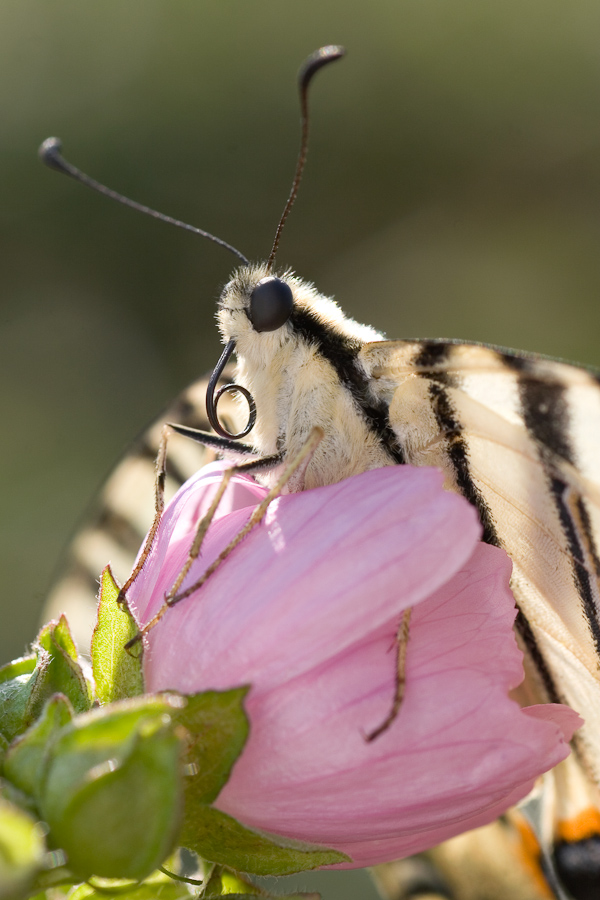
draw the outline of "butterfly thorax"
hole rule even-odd
[[[279,276],[292,289],[293,309],[288,320],[276,330],[259,333],[254,329],[249,313],[250,298],[254,288],[267,274],[266,267],[259,265],[238,270],[223,291],[218,317],[224,341],[235,340],[237,359],[236,381],[248,389],[257,402],[257,422],[250,437],[258,453],[267,455],[282,451],[288,456],[299,452],[314,425],[323,428],[325,437],[307,469],[301,487],[308,488],[336,482],[355,474],[399,462],[387,417],[387,408],[374,398],[358,353],[365,343],[384,339],[381,334],[346,317],[335,302],[289,272]]]

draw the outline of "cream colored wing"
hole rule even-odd
[[[514,564],[513,586],[520,612],[517,627],[533,670],[528,681],[534,696],[568,702],[587,720],[576,739],[578,751],[591,777],[600,785],[600,689],[599,668],[600,640],[600,386],[598,373],[561,362],[480,345],[439,341],[374,342],[365,346],[359,356],[371,380],[373,395],[389,404],[389,419],[410,464],[441,466],[449,488],[463,493],[479,510],[486,541],[505,548]]]

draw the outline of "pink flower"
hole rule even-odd
[[[480,527],[473,510],[463,499],[444,491],[439,470],[400,466],[371,471],[335,485],[277,499],[264,519],[199,591],[171,609],[148,636],[145,663],[147,690],[176,689],[184,693],[252,684],[246,703],[251,725],[249,741],[215,805],[248,826],[341,850],[352,858],[351,866],[366,866],[420,851],[454,835],[492,820],[528,793],[535,778],[568,755],[568,741],[581,719],[566,706],[548,705],[522,709],[507,695],[524,677],[512,629],[516,609],[508,586],[511,564],[503,551],[479,543]],[[219,463],[202,470],[181,489],[165,513],[151,557],[129,596],[140,622],[146,622],[157,611],[186,558],[197,519],[216,489],[223,466]],[[244,523],[266,491],[250,479],[234,476],[226,500],[184,585],[192,585]],[[407,655],[407,691],[398,717],[388,730],[370,744],[364,737],[386,718],[393,700],[395,664],[394,638],[403,610],[413,607]]]

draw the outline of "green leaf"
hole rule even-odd
[[[266,894],[260,891],[259,897],[263,900],[320,900],[320,895],[315,893],[296,893],[292,895],[278,895]],[[206,900],[212,900],[217,897],[226,896],[231,900],[256,900],[257,894],[239,893],[232,893],[227,891],[221,894],[206,893]]]
[[[78,663],[78,656],[76,646],[71,635],[67,621],[64,615],[60,615],[58,622],[51,621],[42,628],[37,639],[37,643],[52,654],[53,649],[60,648],[63,652],[63,656],[67,657],[73,662]]]
[[[13,900],[26,896],[33,885],[37,874],[43,867],[46,853],[42,833],[35,820],[22,810],[0,798],[0,900]]]
[[[123,701],[78,716],[61,731],[51,748],[40,796],[40,811],[50,828],[49,843],[66,851],[71,870],[85,878],[94,875],[110,878],[142,879],[160,864],[173,847],[180,820],[182,803],[181,760],[184,732],[176,727],[169,714],[174,708],[175,698],[147,695],[133,700]]]
[[[42,629],[33,648],[35,655],[16,660],[0,670],[0,732],[8,742],[29,728],[41,713],[46,701],[56,693],[65,694],[76,711],[84,711],[90,708],[92,700],[91,688],[84,676],[77,658],[77,653],[65,617],[56,622],[51,622]]]
[[[28,675],[32,673],[36,664],[36,658],[34,654],[29,656],[16,659],[0,668],[0,684],[14,679],[18,677]]]
[[[0,772],[2,771],[4,758],[7,750],[9,746],[8,740],[0,732]]]
[[[0,780],[0,800],[3,800],[19,808],[27,814],[33,817],[36,821],[40,818],[38,808],[32,797],[19,789],[8,780],[4,778]]]
[[[27,899],[29,900],[62,900],[67,897],[69,891],[74,884],[79,881],[67,867],[61,864],[55,866],[56,857],[56,853],[50,853],[46,858],[52,862],[52,867],[41,872],[35,880],[34,889],[40,892]]]
[[[287,875],[324,866],[350,861],[349,857],[338,851],[248,829],[231,817],[211,806],[194,807],[193,819],[187,815],[180,840],[183,845],[205,859],[221,864],[238,871],[259,875]]]
[[[185,781],[185,796],[186,812],[199,804],[209,804],[214,801],[228,780],[233,766],[243,749],[249,733],[249,723],[243,707],[243,702],[249,688],[243,687],[223,692],[213,691],[185,696],[186,705],[172,713],[173,718],[187,729],[188,739],[185,759],[187,775]]]
[[[262,900],[320,900],[320,895],[316,894],[295,893],[294,895],[273,895],[245,879],[238,873],[224,868],[220,866],[216,866],[210,878],[203,895],[208,900],[219,897],[226,896],[232,900],[254,900],[258,897]]]
[[[144,690],[142,667],[142,643],[138,642],[131,652],[124,651],[124,646],[139,630],[131,614],[125,606],[117,602],[119,588],[114,579],[108,565],[102,573],[99,605],[97,619],[93,634],[91,650],[93,671],[98,699],[102,704],[142,694]]]
[[[85,677],[79,664],[78,655],[65,617],[61,616],[58,622],[51,622],[44,627],[38,636],[37,644],[50,655],[48,670],[45,674],[45,695],[42,699],[42,706],[47,698],[48,693],[61,693],[68,697],[76,712],[82,712],[88,710],[92,703],[92,695],[91,688]]]
[[[228,895],[236,894],[239,896],[264,896],[264,892],[260,888],[243,878],[237,873],[225,869],[221,869],[219,874],[221,885],[221,894]],[[209,893],[210,883],[207,887],[207,893]]]
[[[207,898],[220,897],[226,895],[259,897],[264,897],[265,893],[259,888],[244,878],[239,874],[220,866],[212,865],[212,871],[205,889],[205,895]]]
[[[6,741],[10,742],[16,734],[24,730],[30,724],[31,719],[24,724],[30,696],[37,677],[35,673],[36,665],[36,656],[31,656],[15,660],[0,669],[0,732]]]
[[[34,798],[39,797],[45,762],[50,742],[60,729],[72,719],[73,711],[70,703],[64,695],[56,694],[48,701],[39,719],[22,735],[11,744],[6,754],[4,762],[4,775],[20,790]]]
[[[177,882],[160,872],[155,872],[141,884],[137,885],[120,881],[114,881],[96,879],[94,883],[81,884],[71,890],[68,896],[68,900],[190,900],[191,895],[185,883]]]

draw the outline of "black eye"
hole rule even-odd
[[[289,285],[280,279],[272,276],[261,279],[253,290],[250,298],[249,317],[255,331],[260,332],[274,331],[281,327],[289,318],[293,309],[293,296]]]

